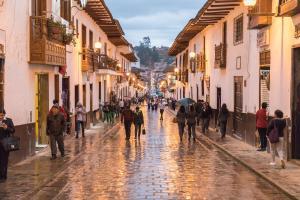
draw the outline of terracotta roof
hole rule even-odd
[[[195,18],[191,19],[183,29],[178,35],[170,48],[168,52],[170,56],[174,56],[186,49],[188,47],[189,41],[208,26],[216,23],[220,20],[224,18],[232,10],[237,6],[239,6],[242,1],[243,0],[208,0],[204,5],[199,11]]]

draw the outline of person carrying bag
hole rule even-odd
[[[7,178],[7,171],[8,165],[9,153],[10,151],[14,151],[19,149],[20,142],[19,138],[13,136],[13,135],[15,131],[14,125],[12,119],[8,118],[5,117],[6,113],[4,109],[0,109],[0,182],[5,182]]]

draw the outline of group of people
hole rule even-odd
[[[268,104],[266,103],[262,103],[261,107],[262,108],[257,111],[256,116],[256,130],[258,131],[260,140],[260,147],[257,151],[266,151],[267,149],[268,144],[269,142],[271,153],[272,159],[270,163],[270,165],[275,165],[275,158],[277,153],[281,162],[281,167],[285,169],[285,163],[283,154],[284,144],[284,130],[286,127],[286,121],[283,117],[284,115],[282,111],[280,110],[275,110],[274,114],[274,118],[268,122],[269,120],[267,108],[268,108]],[[277,138],[274,141],[273,137],[274,133]]]
[[[135,130],[135,140],[139,140],[142,132],[142,128],[144,128],[144,119],[143,112],[141,111],[139,106],[136,106],[135,111],[131,110],[130,106],[128,105],[127,104],[121,114],[121,122],[124,123],[126,138],[125,138],[127,141],[130,140],[131,134],[131,128],[132,124],[134,124]],[[144,133],[144,130],[143,131]]]
[[[202,133],[205,133],[209,131],[209,126],[210,120],[212,116],[212,110],[208,102],[206,102],[199,100],[196,104],[188,106],[180,106],[179,111],[178,111],[176,116],[176,120],[178,124],[178,127],[180,139],[182,141],[184,133],[185,126],[187,125],[188,129],[188,138],[190,141],[193,136],[193,140],[197,139],[196,138],[196,126],[201,124],[202,128]],[[225,138],[225,133],[224,136]]]

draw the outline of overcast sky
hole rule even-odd
[[[105,0],[106,3],[115,18],[119,20],[123,28],[126,35],[125,36],[129,41],[137,46],[144,36],[150,36],[152,45],[159,46],[163,45],[166,46],[170,46],[177,35],[187,23],[189,19],[194,17],[202,6],[205,0]]]

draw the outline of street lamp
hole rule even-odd
[[[88,0],[80,0],[81,5],[84,9],[86,7],[87,3]]]
[[[168,79],[171,79],[173,77],[170,75],[168,75]]]
[[[194,52],[190,52],[189,55],[190,58],[193,59],[196,57],[196,53]]]
[[[177,69],[176,67],[174,70],[175,73],[178,73],[179,71],[178,67]]]
[[[248,7],[252,7],[255,6],[257,1],[255,0],[244,0],[244,5]]]
[[[125,74],[128,76],[130,76],[130,73],[128,72]]]
[[[95,49],[100,51],[100,50],[102,47],[102,43],[100,41],[96,41],[98,42],[95,42],[94,47],[95,45]]]

